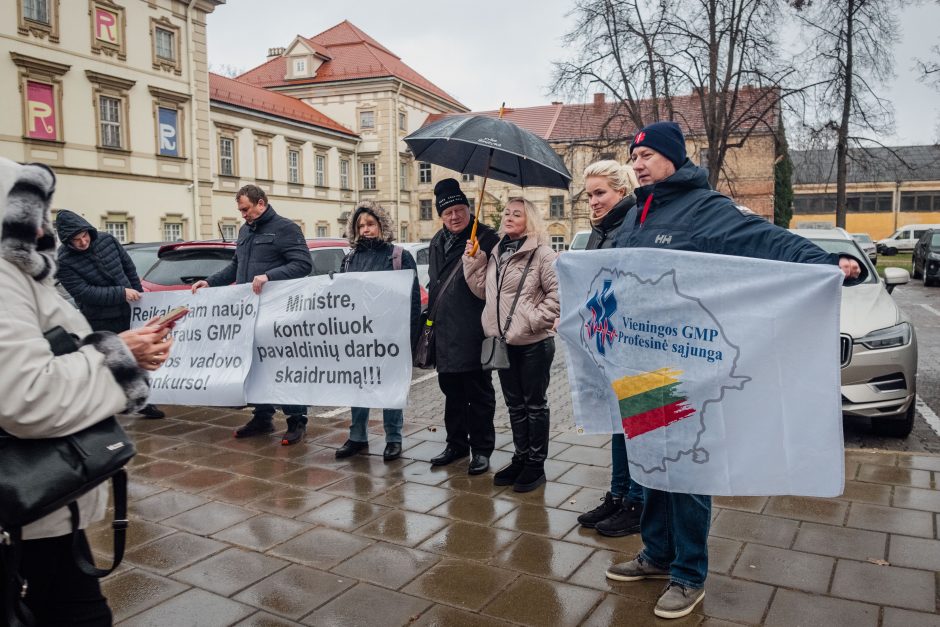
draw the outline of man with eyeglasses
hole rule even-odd
[[[312,271],[312,262],[305,238],[299,226],[292,221],[277,214],[269,203],[264,191],[255,185],[244,185],[236,194],[237,207],[245,221],[238,234],[235,254],[230,264],[204,280],[197,281],[192,286],[193,293],[204,287],[251,283],[253,292],[259,295],[267,281],[287,280],[305,277]],[[275,410],[274,405],[255,405],[252,420],[234,432],[234,437],[239,438],[270,434],[274,431],[273,417]],[[295,444],[304,438],[307,423],[306,406],[285,406],[281,408],[287,416],[287,429],[281,440],[282,445]]]

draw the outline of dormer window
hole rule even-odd
[[[296,75],[302,75],[306,74],[307,66],[306,59],[295,59],[293,63],[293,73]]]

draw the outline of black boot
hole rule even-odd
[[[513,485],[518,477],[523,472],[524,466],[524,461],[520,458],[514,455],[510,464],[497,471],[494,475],[494,486],[500,486]]]
[[[306,424],[307,420],[306,416],[289,416],[287,420],[287,429],[282,437],[281,444],[286,446],[295,444],[299,442],[304,438],[306,431]]]
[[[527,463],[517,478],[513,485],[513,490],[520,493],[529,492],[537,488],[546,482],[546,477],[544,471],[544,466],[540,464],[531,464]]]
[[[238,429],[234,433],[234,437],[238,439],[269,434],[274,432],[273,417],[269,416],[254,416],[247,424]]]
[[[623,497],[614,497],[611,492],[607,492],[603,498],[601,504],[595,508],[578,516],[577,520],[583,527],[590,528],[594,528],[597,524],[619,512],[622,506]]]

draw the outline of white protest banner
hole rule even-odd
[[[169,357],[160,369],[150,374],[151,386],[150,402],[162,404],[237,406],[245,404],[244,382],[250,368],[253,331],[258,308],[259,297],[252,293],[250,284],[218,288],[204,288],[193,294],[188,291],[145,292],[139,301],[132,306],[132,328],[141,326],[153,317],[162,315],[174,307],[186,305],[190,312],[177,322],[173,331],[174,343]]]
[[[262,293],[262,302],[256,325],[253,362],[245,390],[249,402],[259,403],[351,406],[385,408],[402,408],[406,406],[411,377],[410,317],[414,271],[397,271],[337,274],[333,279],[325,276],[266,283]]]
[[[643,486],[675,492],[722,495],[788,494],[830,497],[843,493],[844,463],[840,386],[839,323],[841,272],[836,266],[798,264],[709,254],[649,249],[617,249],[566,253],[557,262],[561,302],[560,334],[566,344],[575,421],[579,429],[590,433],[625,433],[631,477]]]

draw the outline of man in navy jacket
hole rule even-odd
[[[686,156],[685,139],[678,125],[672,122],[657,122],[636,133],[631,146],[633,168],[641,186],[634,190],[638,202],[627,214],[616,236],[615,247],[660,248],[741,256],[804,263],[838,264],[849,279],[857,279],[862,271],[856,259],[827,253],[809,241],[772,224],[709,187],[706,171],[694,165]],[[661,618],[678,618],[688,615],[703,598],[707,566],[707,541],[711,516],[711,496],[667,492],[644,488],[645,503],[641,521],[641,532],[644,548],[633,560],[612,566],[606,573],[608,578],[617,581],[635,581],[645,579],[669,579],[668,583],[653,612]]]
[[[238,234],[235,254],[230,264],[216,273],[192,285],[193,294],[202,287],[250,283],[255,294],[260,294],[265,283],[269,281],[295,279],[307,276],[312,271],[312,262],[304,236],[299,226],[290,220],[277,214],[269,203],[264,191],[253,185],[244,185],[236,194],[237,207],[245,221]],[[235,431],[235,438],[241,438],[268,434],[274,432],[273,417],[276,408],[272,405],[255,405],[252,419],[245,425]],[[285,406],[281,408],[287,416],[287,429],[282,438],[282,445],[296,444],[304,437],[307,420],[305,406]]]

